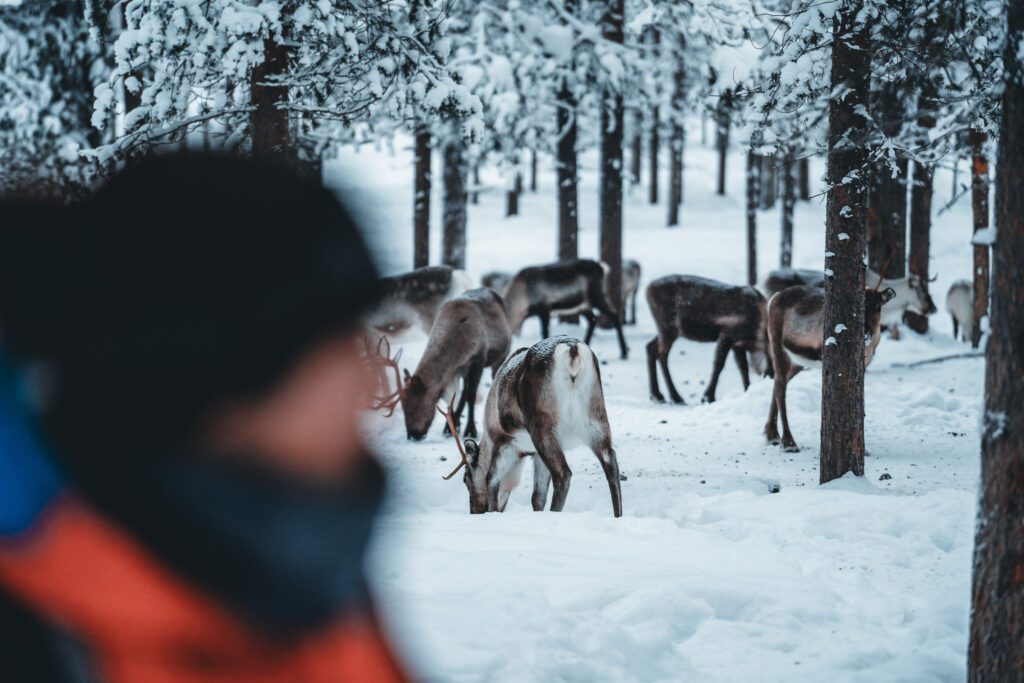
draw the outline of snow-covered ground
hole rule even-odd
[[[599,464],[585,448],[569,452],[574,475],[565,513],[532,513],[528,472],[505,513],[469,516],[467,493],[459,478],[442,482],[456,452],[436,421],[425,443],[407,443],[400,413],[389,421],[374,415],[368,424],[391,474],[391,505],[381,525],[371,572],[386,620],[412,670],[429,681],[950,681],[964,678],[983,366],[977,358],[907,368],[905,363],[969,350],[950,338],[951,322],[943,311],[933,317],[931,334],[883,340],[866,379],[867,476],[818,487],[820,375],[804,371],[789,384],[789,415],[801,452],[792,455],[765,444],[762,433],[770,398],[771,381],[757,378],[745,393],[731,359],[723,373],[715,405],[698,403],[711,367],[712,345],[679,340],[671,356],[672,371],[689,406],[656,406],[649,401],[643,347],[653,335],[653,321],[641,293],[638,326],[627,328],[631,357],[620,362],[613,333],[598,331],[592,345],[601,360],[607,408],[623,474],[624,518],[615,520]],[[714,158],[711,150],[689,145],[681,228],[665,229],[663,205],[647,206],[645,187],[632,190],[625,207],[624,254],[641,261],[644,283],[668,273],[693,273],[740,284],[745,278],[742,151],[730,153],[728,197],[713,196]],[[522,215],[506,220],[501,179],[485,171],[484,182],[493,185],[470,210],[467,271],[472,275],[554,260],[556,246],[554,178],[549,164],[543,164],[539,192],[522,196]],[[327,179],[365,202],[376,245],[391,271],[411,266],[412,169],[409,152],[362,149],[328,165]],[[970,211],[965,201],[937,218],[932,237],[933,296],[941,310],[949,283],[970,274]],[[794,265],[821,268],[823,260],[823,199],[798,204]],[[582,160],[580,255],[598,253],[596,156]],[[779,212],[773,209],[759,215],[759,273],[777,264]],[[529,320],[513,348],[537,341],[540,326]],[[950,177],[938,174],[935,206],[949,199]],[[411,367],[424,346],[409,343],[402,361]],[[578,328],[555,325],[554,331],[578,334]]]

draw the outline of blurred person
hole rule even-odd
[[[364,578],[363,557],[383,492],[383,471],[360,441],[358,418],[372,391],[361,357],[359,317],[377,301],[377,271],[352,217],[331,193],[280,168],[228,157],[185,155],[153,158],[118,175],[92,197],[69,209],[29,204],[0,206],[0,634],[0,681],[140,681],[144,682],[393,681],[406,679],[379,627]]]

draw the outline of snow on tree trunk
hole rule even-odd
[[[466,186],[467,166],[465,156],[465,144],[458,132],[452,132],[443,147],[443,184],[442,225],[442,264],[461,269],[465,267],[467,208],[467,191]]]
[[[979,514],[975,543],[968,678],[972,683],[1024,680],[1024,492],[1024,368],[1024,290],[1020,275],[1024,270],[1024,199],[1019,182],[1024,175],[1024,54],[1018,49],[1024,39],[1024,4],[1012,1],[1008,6],[1008,36],[1004,58],[1007,74],[1003,96],[1000,141],[997,163],[996,211],[999,234],[993,248],[993,274],[991,327],[986,356],[985,411],[983,425]]]
[[[982,130],[972,130],[970,136],[973,153],[972,170],[972,197],[973,229],[975,233],[989,228],[989,203],[988,199],[989,187],[989,166],[985,148],[987,136]],[[988,304],[990,279],[989,268],[990,255],[988,243],[975,245],[973,251],[973,308],[971,338],[973,348],[979,347],[982,331],[982,321],[988,314]],[[1004,138],[1000,144],[1007,144]]]
[[[417,128],[415,138],[414,189],[414,269],[429,265],[429,244],[430,210],[432,182],[431,169],[431,135],[429,126],[422,124]]]
[[[287,47],[272,37],[264,39],[264,60],[251,70],[251,100],[254,107],[250,120],[253,156],[260,158],[266,157],[287,160],[290,153],[288,112],[284,107],[288,98],[288,87],[273,84],[273,79],[282,77],[287,73],[288,65]]]
[[[622,231],[623,215],[622,211],[623,137],[623,96],[609,84],[605,86],[601,99],[601,141],[599,223],[601,260],[608,266],[607,293],[610,303],[621,318],[622,312]],[[624,0],[608,0],[607,9],[602,21],[602,35],[608,42],[623,44]]]
[[[754,286],[757,282],[757,213],[759,202],[759,189],[761,164],[757,154],[752,150],[747,152],[746,163],[746,227],[747,249],[747,283]]]
[[[831,92],[828,119],[828,192],[826,214],[826,274],[825,285],[823,366],[820,465],[820,482],[825,483],[851,472],[859,476],[864,472],[864,281],[865,220],[863,180],[858,177],[868,159],[864,141],[868,123],[864,114],[870,78],[868,31],[857,19],[863,7],[861,0],[844,1],[833,19],[833,42],[831,62]]]
[[[794,214],[796,200],[796,180],[794,172],[794,162],[792,154],[786,154],[783,163],[783,186],[780,251],[780,267],[789,269],[792,265]]]
[[[810,201],[810,177],[809,162],[808,158],[804,157],[798,162],[799,186],[799,198],[803,201]]]
[[[720,97],[716,111],[717,131],[716,144],[718,152],[718,176],[716,193],[721,196],[726,194],[726,165],[731,123],[730,109],[731,105],[731,96],[727,92]]]

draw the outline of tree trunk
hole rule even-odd
[[[783,166],[783,193],[780,248],[780,268],[792,268],[793,231],[794,225],[794,213],[796,201],[796,187],[795,166],[792,154],[787,154],[784,159]]]
[[[414,269],[429,265],[429,233],[431,190],[432,183],[431,170],[431,135],[429,125],[422,124],[417,128],[415,137],[414,188]]]
[[[452,131],[443,147],[443,168],[442,245],[442,264],[461,269],[465,268],[466,258],[467,192],[466,187],[467,166],[465,156],[465,144],[457,131]]]
[[[897,173],[895,177],[888,163],[879,164],[870,174],[868,204],[868,257],[870,269],[888,278],[900,278],[906,275],[906,220],[907,216],[906,183],[908,168],[907,158],[901,158],[896,161]]]
[[[908,266],[909,273],[918,277],[927,290],[929,279],[930,237],[932,200],[933,192],[933,171],[929,164],[915,162],[911,195],[910,218],[910,238]],[[910,327],[920,334],[928,331],[928,317],[907,310],[903,317]]]
[[[529,188],[531,193],[536,193],[537,189],[538,158],[536,149],[535,149],[530,149],[530,175]]]
[[[506,198],[506,217],[514,216],[519,214],[519,200],[522,190],[522,174],[517,170],[514,175],[512,188],[507,191]]]
[[[264,60],[253,68],[251,75],[251,99],[254,109],[250,116],[250,121],[253,155],[258,158],[273,158],[283,161],[290,161],[289,119],[288,111],[282,107],[287,102],[288,90],[286,86],[270,84],[267,79],[282,77],[287,73],[287,47],[268,36],[264,41]]]
[[[805,157],[799,160],[799,198],[803,201],[810,201],[810,192],[809,159]]]
[[[971,143],[973,152],[972,175],[972,198],[973,228],[975,233],[989,227],[988,174],[988,161],[985,150],[986,134],[979,130],[971,130]],[[989,247],[985,245],[975,245],[973,249],[973,326],[971,332],[972,348],[979,347],[982,331],[982,321],[987,315],[990,278],[989,273]]]
[[[661,143],[660,139],[661,115],[660,109],[656,103],[651,109],[650,133],[648,150],[649,158],[649,177],[648,200],[651,205],[657,204],[659,200],[659,155]],[[652,29],[650,35],[652,53],[660,50],[660,32],[656,29]]]
[[[721,195],[726,195],[726,164],[729,141],[731,118],[730,114],[731,104],[731,94],[725,93],[720,98],[716,112],[717,128],[716,144],[719,158],[717,187],[716,194]]]
[[[475,205],[479,204],[479,190],[481,181],[480,174],[480,166],[481,164],[479,156],[472,161],[472,185],[473,189],[470,193],[470,203]]]
[[[746,226],[747,248],[747,280],[749,285],[757,285],[757,242],[756,238],[757,226],[757,212],[759,204],[759,188],[761,164],[757,154],[752,150],[747,152],[746,171]]]
[[[930,163],[914,162],[910,206],[910,214],[908,272],[919,279],[926,291],[929,285],[930,267],[930,237],[933,190],[933,169]],[[928,132],[936,126],[934,92],[930,89],[920,94],[918,100],[918,125],[922,138],[927,140]],[[904,320],[911,329],[922,334],[928,331],[929,317],[907,310],[904,314]]]
[[[831,97],[829,104],[828,194],[826,216],[826,237],[827,267],[832,273],[825,279],[824,334],[826,340],[822,355],[822,408],[820,466],[820,482],[825,483],[851,472],[858,476],[864,474],[864,271],[862,266],[865,247],[864,187],[860,179],[844,182],[850,174],[862,170],[867,160],[864,139],[868,123],[864,115],[870,80],[868,31],[857,19],[863,8],[863,0],[846,0],[833,20],[833,45],[831,63],[831,93],[841,93],[842,97]]]
[[[774,208],[777,196],[777,175],[776,171],[777,161],[776,157],[769,155],[759,155],[761,164],[759,189],[760,195],[760,210],[768,210]]]
[[[685,69],[683,53],[684,43],[680,37],[676,60],[677,64],[673,77],[673,87],[670,117],[671,122],[670,141],[670,175],[667,225],[671,227],[679,225],[679,215],[683,197],[683,181],[685,137],[684,115],[685,99]]]
[[[622,226],[623,222],[622,197],[623,97],[607,85],[602,95],[601,119],[600,238],[600,257],[609,269],[606,288],[609,302],[618,315],[622,317]],[[610,43],[623,44],[624,0],[608,0],[607,9],[602,21],[602,35]]]
[[[999,234],[993,249],[993,269],[991,327],[986,356],[985,412],[983,422],[979,516],[976,533],[968,669],[969,682],[1024,681],[1024,484],[1024,360],[1024,287],[1019,276],[1024,270],[1024,199],[1019,182],[1024,175],[1024,66],[1018,46],[1024,27],[1024,3],[1012,2],[1008,4],[1008,39],[1004,54],[1006,74],[997,165],[996,209]]]
[[[643,112],[638,108],[634,111],[633,120],[633,126],[631,144],[631,150],[630,183],[636,185],[640,183],[641,177],[643,138]]]

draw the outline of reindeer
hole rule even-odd
[[[428,334],[441,307],[444,303],[468,290],[471,286],[465,272],[445,266],[429,266],[396,276],[381,278],[383,294],[382,301],[367,317],[368,331],[374,344],[382,336],[387,335],[393,341],[416,329]]]
[[[672,403],[685,404],[675,387],[669,372],[668,355],[675,340],[680,337],[702,342],[717,342],[711,378],[703,397],[704,402],[714,402],[718,379],[731,349],[741,375],[745,391],[749,386],[748,352],[756,373],[761,374],[766,370],[767,339],[765,330],[766,301],[759,291],[749,286],[733,286],[713,280],[689,275],[671,275],[654,280],[647,286],[646,296],[658,330],[658,335],[646,345],[651,400],[661,403],[666,402],[658,386],[656,363],[660,365]]]
[[[499,294],[504,292],[512,278],[512,274],[504,271],[490,271],[481,276],[481,286],[488,288]]]
[[[462,394],[448,430],[456,435],[463,408],[469,406],[464,436],[477,437],[474,412],[478,387],[485,367],[495,373],[508,354],[511,342],[504,305],[500,297],[488,288],[478,288],[466,292],[444,304],[437,315],[426,348],[414,374],[406,375],[404,385],[385,400],[378,400],[375,407],[386,407],[393,411],[397,402],[402,404],[407,436],[411,440],[422,440],[429,430],[438,400],[462,380]],[[397,360],[383,359],[378,364],[393,367],[397,375]]]
[[[880,280],[880,288],[893,290],[894,298],[882,309],[881,328],[887,329],[893,339],[900,339],[899,325],[903,319],[904,312],[910,311],[925,317],[935,313],[937,309],[927,290],[927,282],[915,275],[911,275],[907,277],[890,279],[884,278],[869,268],[866,274],[866,281],[873,281]]]
[[[952,284],[947,294],[945,308],[951,315],[953,327],[953,338],[967,342],[971,341],[971,336],[973,332],[973,285],[970,281],[961,279]]]
[[[824,287],[824,274],[822,270],[782,268],[770,271],[759,287],[768,300],[775,294],[789,287],[798,285],[817,287]]]
[[[588,325],[583,342],[590,344],[596,322],[594,311],[609,317],[618,337],[621,359],[627,359],[628,353],[619,313],[610,306],[605,293],[605,270],[603,265],[593,260],[577,259],[521,269],[513,278],[506,289],[504,295],[509,317],[509,328],[518,334],[525,319],[532,316],[540,317],[543,338],[549,337],[550,318],[552,313],[565,314],[579,313],[587,319]]]
[[[518,485],[525,457],[534,456],[534,487],[531,505],[536,512],[545,509],[550,482],[555,483],[550,511],[562,511],[569,489],[571,474],[564,452],[580,443],[589,446],[601,464],[610,490],[614,517],[622,516],[620,477],[605,406],[598,362],[590,348],[578,340],[565,336],[556,336],[515,351],[499,369],[487,397],[485,411],[485,431],[481,443],[467,438],[465,445],[455,440],[462,460],[444,479],[449,480],[465,466],[463,480],[469,492],[470,513],[504,512],[511,491]],[[447,414],[443,411],[454,431],[452,412],[454,395]]]
[[[799,449],[790,431],[786,406],[786,391],[788,383],[796,374],[806,367],[820,366],[824,340],[824,288],[795,285],[775,294],[768,303],[767,329],[774,372],[774,388],[765,433],[768,443],[779,444],[777,421],[780,415],[783,431],[781,442],[785,452],[795,452]],[[883,306],[897,295],[890,287],[880,291],[877,287],[865,290],[865,367],[869,366],[880,340],[880,323]]]

